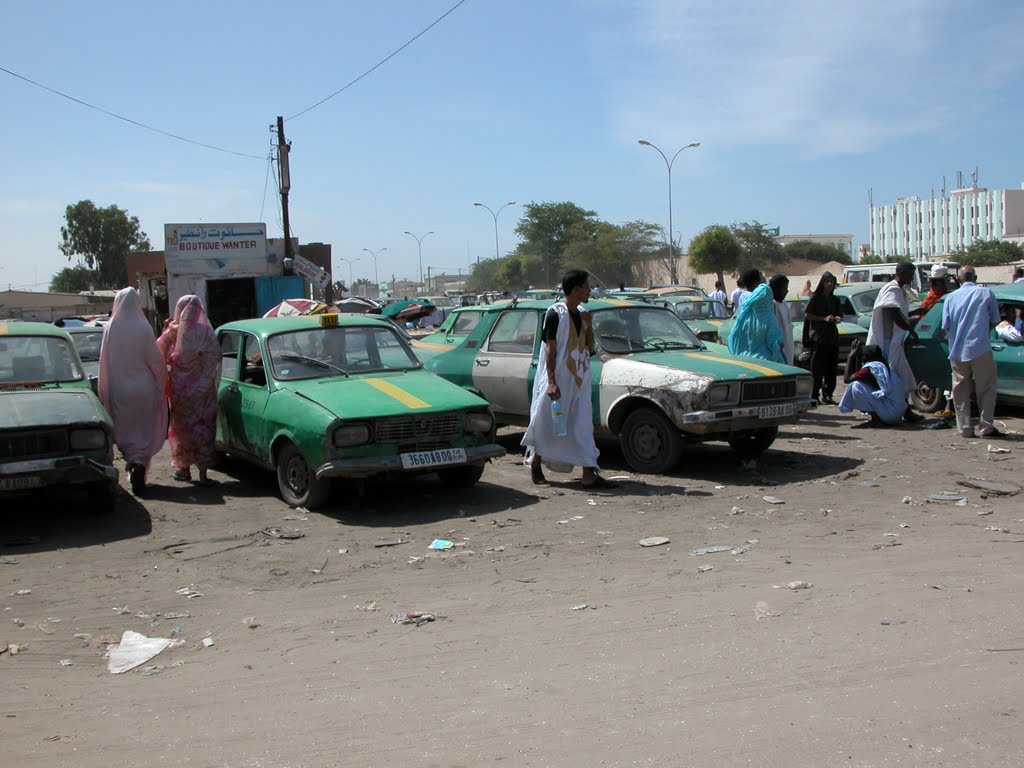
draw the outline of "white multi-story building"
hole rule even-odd
[[[938,198],[924,199],[915,196],[899,198],[893,205],[870,207],[870,252],[884,261],[902,257],[920,261],[950,254],[977,241],[1002,240],[1024,243],[1024,183],[1021,190],[992,190],[976,187],[953,190],[949,195]]]

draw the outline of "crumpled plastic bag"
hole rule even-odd
[[[114,674],[119,674],[130,670],[152,659],[172,644],[172,640],[168,638],[151,638],[131,630],[126,630],[118,644],[110,646],[107,653],[108,663],[108,671]]]

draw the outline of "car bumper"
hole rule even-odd
[[[67,456],[67,457],[27,460],[0,464],[0,492],[23,491],[55,485],[84,484],[105,480],[116,482],[119,474],[116,468],[83,456]]]
[[[812,407],[811,400],[754,406],[739,406],[718,411],[701,410],[684,413],[677,420],[676,426],[685,434],[704,436],[718,435],[764,428],[795,422],[806,411]]]
[[[416,474],[454,468],[461,466],[480,464],[490,459],[499,458],[505,455],[506,451],[502,446],[495,444],[465,447],[466,463],[451,464],[425,469],[407,470],[403,468],[401,457],[396,455],[340,459],[324,463],[315,470],[317,479],[340,477],[359,478],[388,473]]]

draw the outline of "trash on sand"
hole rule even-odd
[[[203,593],[199,592],[194,585],[187,585],[176,590],[176,594],[186,597],[188,599],[198,598],[203,596]]]
[[[575,521],[584,519],[584,516],[580,515],[576,515],[569,518],[557,521],[557,525],[565,525]],[[591,503],[596,505],[596,502],[593,502],[593,500],[587,500]]]
[[[397,624],[411,624],[417,627],[425,623],[435,621],[436,615],[432,612],[427,612],[409,611],[393,614],[391,618],[392,623]]]
[[[436,539],[427,547],[432,550],[438,550],[440,551],[453,549],[455,545],[453,541],[442,539]]]
[[[901,542],[893,540],[888,541],[872,545],[872,550],[878,550],[883,548],[892,547],[902,546]]]
[[[63,667],[73,666],[73,660],[69,658],[59,659],[59,665]]]
[[[992,526],[988,526],[983,530],[991,532],[1007,533],[1006,534],[1012,533],[1009,529],[1000,527]]]
[[[932,494],[928,497],[930,501],[943,502],[951,502],[955,503],[957,502],[966,501],[966,497],[960,494],[944,491],[943,492]]]
[[[369,611],[378,611],[379,607],[375,601],[371,601],[364,606],[355,606],[356,610]]]
[[[709,565],[701,566],[697,568],[697,573],[704,573],[709,572],[713,570],[713,566]]]
[[[32,594],[31,589],[21,589],[12,594],[12,596],[24,596]]]
[[[130,670],[148,661],[170,646],[172,642],[169,638],[151,638],[131,630],[126,630],[118,644],[110,646],[106,655],[108,659],[108,670],[114,674],[119,674]]]
[[[12,565],[18,563],[17,559],[5,556],[0,556],[0,564],[5,564]]]
[[[1022,487],[1016,483],[969,479],[956,481],[958,485],[982,491],[982,497],[989,496],[1010,496],[1015,495],[1021,492]]]
[[[741,545],[730,550],[731,555],[741,555],[749,551],[750,547],[747,545]]]
[[[910,524],[900,523],[899,526],[902,529],[908,529],[910,528]]]
[[[689,555],[698,556],[704,556],[704,555],[730,551],[731,552],[734,548],[727,545],[712,545],[698,548],[690,551]]]
[[[429,555],[419,556],[410,555],[408,560],[408,564],[417,564],[424,561],[428,559]]]
[[[288,570],[281,568],[274,568],[269,571],[270,575],[278,577],[284,576],[288,574]]]
[[[176,625],[169,630],[169,635],[174,636],[178,635],[185,631],[185,628],[179,625]]]
[[[272,538],[283,539],[296,539],[304,537],[303,533],[295,529],[277,526],[260,529],[260,533]]]
[[[587,504],[591,506],[596,506],[597,502],[593,499],[587,499]]]
[[[879,483],[869,480],[866,480],[859,482],[859,485],[866,488],[870,488],[879,487]]]
[[[785,504],[785,501],[776,497],[772,496],[763,496],[762,500],[770,504],[776,505],[781,504]]]
[[[729,514],[730,516],[740,515],[744,513],[743,509],[737,506],[733,506]]]
[[[572,607],[571,610],[574,611],[587,610],[590,606],[586,603],[582,603]]]
[[[487,548],[484,552],[496,553],[505,551],[505,545],[499,545],[499,546]]]
[[[163,618],[167,620],[174,620],[181,619],[190,618],[190,613],[186,611],[187,612],[172,612],[164,613]]]
[[[758,619],[781,616],[785,611],[776,610],[771,607],[766,601],[758,601],[755,606],[754,610],[756,619]]]
[[[903,504],[914,505],[920,503],[916,501],[910,496],[905,496],[901,499]]]
[[[987,452],[991,453],[1000,454],[1007,454],[1011,452],[1009,448],[987,444]]]
[[[391,539],[381,540],[375,543],[374,546],[376,548],[381,548],[395,546],[403,544],[409,541],[406,539],[396,538],[398,539]]]
[[[16,655],[26,648],[27,644],[12,643],[8,643],[4,645],[0,645],[0,654],[7,652],[10,656]]]
[[[647,537],[639,540],[639,545],[642,547],[653,547],[665,545],[670,543],[670,541],[667,537],[657,536]]]
[[[813,587],[812,583],[805,581],[792,581],[782,585],[771,585],[776,589],[786,588],[792,590],[801,590]]]
[[[206,637],[202,639],[202,645],[207,648],[214,646],[214,641],[212,637]]]
[[[981,510],[976,513],[979,516],[987,516],[993,514],[994,510],[990,509],[985,509],[987,510]]]
[[[23,627],[25,623],[23,619],[19,618],[12,618],[12,622],[17,626],[19,627]]]

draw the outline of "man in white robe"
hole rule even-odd
[[[774,308],[776,318],[782,330],[782,355],[786,364],[793,365],[795,348],[793,333],[793,325],[790,313],[785,301],[786,296],[788,292],[789,282],[788,278],[780,274],[776,274],[769,281],[768,285],[772,292],[775,301]]]
[[[915,390],[917,380],[905,355],[904,344],[907,337],[916,343],[917,337],[909,320],[909,304],[904,288],[911,284],[916,267],[911,262],[901,262],[897,267],[895,279],[885,284],[881,289],[874,303],[870,327],[865,344],[880,347],[891,370],[897,375],[907,395]],[[924,417],[913,412],[908,404],[903,415],[904,421],[920,421]]]
[[[520,444],[526,446],[533,483],[546,483],[541,464],[556,472],[571,472],[574,466],[582,466],[584,487],[610,487],[614,485],[598,474],[598,451],[594,439],[590,358],[595,352],[595,342],[589,313],[579,307],[590,298],[588,273],[582,270],[570,270],[563,278],[562,285],[565,301],[554,304],[546,314],[536,377],[534,382],[529,426]],[[567,434],[559,437],[555,432],[551,402],[560,401],[567,423]]]

